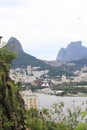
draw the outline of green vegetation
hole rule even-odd
[[[42,61],[24,52],[21,52],[18,56],[13,62],[12,64],[12,68],[18,68],[16,67],[25,68],[29,65],[31,65],[33,68],[33,66],[37,66],[43,68],[43,70],[44,70],[50,66],[46,64]]]
[[[10,79],[9,74],[10,65],[12,61],[16,56],[16,54],[8,50],[7,47],[2,48],[4,49],[0,49],[0,130],[25,130],[25,124],[24,120],[25,118],[25,114],[24,103],[19,93],[19,89],[17,85]]]
[[[65,107],[63,102],[55,103],[52,105],[51,109],[47,110],[49,109],[43,108],[42,111],[38,111],[35,109],[31,108],[31,109],[26,111],[27,115],[27,128],[30,130],[87,130],[87,108],[86,108],[83,110],[81,110],[80,106],[75,106],[75,102],[73,100],[73,104],[71,108],[67,109],[67,111],[65,115],[64,108]],[[87,105],[86,102],[85,104]],[[84,123],[81,123],[82,122]]]
[[[65,83],[57,85],[54,85],[50,88],[55,91],[56,90],[60,90],[65,92],[65,95],[69,94],[67,93],[72,94],[76,94],[80,93],[87,94],[87,87],[84,87],[84,84],[87,84],[87,82],[83,82],[79,83]],[[79,86],[80,86],[80,87],[79,88]]]
[[[85,66],[86,64],[87,66],[87,57],[77,60],[75,60],[71,62],[68,63],[74,63],[75,64],[74,68],[75,66],[75,70],[79,69]]]

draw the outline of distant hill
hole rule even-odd
[[[76,71],[74,70],[79,70],[85,66],[87,67],[87,56],[81,59],[77,60],[76,60],[69,62],[66,63],[67,67],[70,68],[71,72],[72,70]]]
[[[72,42],[66,47],[68,48],[61,48],[57,56],[57,60],[59,60],[63,62],[68,62],[74,60],[78,60],[84,58],[86,55],[87,57],[87,48],[83,46],[82,47],[82,42],[80,41],[75,41],[77,42]]]

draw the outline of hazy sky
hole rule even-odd
[[[66,47],[71,41],[75,41],[79,40],[83,41],[83,45],[87,47],[87,0],[0,0],[0,35],[3,36],[3,41],[7,42],[10,37],[13,36],[17,38],[21,43],[25,52],[34,56],[40,59],[51,60],[55,60],[58,52],[61,47]]]

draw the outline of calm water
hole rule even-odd
[[[66,106],[63,108],[67,108],[65,109],[70,108],[71,108],[73,104],[73,100],[76,106],[80,106],[82,108],[87,108],[87,97],[64,97],[51,95],[39,94],[37,94],[39,99],[39,109],[44,108],[42,107],[49,108],[51,107],[53,103],[59,103],[57,102],[63,101],[64,102],[64,106]],[[83,103],[84,101],[84,105]]]

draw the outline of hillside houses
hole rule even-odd
[[[19,68],[13,69],[10,70],[10,75],[11,79],[15,81],[15,82],[28,83],[34,84],[34,80],[35,81],[41,77],[43,75],[47,75],[48,71],[49,70],[41,70],[43,71],[37,70],[40,68],[38,67],[34,67],[28,66],[26,67],[28,68],[24,69]]]
[[[31,83],[32,85],[36,85],[48,87],[53,84],[59,84],[72,82],[76,82],[87,81],[87,67],[84,67],[81,71],[77,71],[73,73],[77,76],[71,77],[67,77],[66,75],[58,76],[51,78],[50,77],[48,74],[49,71],[47,70],[39,70],[39,67],[35,67],[27,66],[27,68],[25,69],[17,68],[15,69],[11,69],[10,71],[10,75],[11,79],[15,81],[16,82],[21,82],[22,84],[27,83]]]

